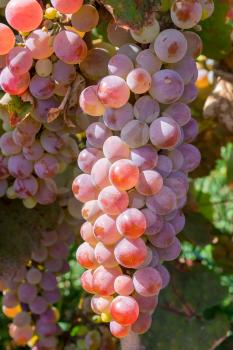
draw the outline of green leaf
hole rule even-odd
[[[208,19],[202,22],[201,23],[202,27],[202,31],[199,35],[203,38],[204,49],[203,53],[208,57],[218,60],[224,57],[230,52],[231,48],[231,40],[230,36],[232,28],[226,21],[226,15],[230,6],[226,2],[215,0],[215,10],[213,15]]]

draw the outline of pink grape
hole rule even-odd
[[[86,220],[92,223],[103,213],[99,206],[98,200],[93,200],[86,202],[82,208],[81,214],[82,212],[82,217]]]
[[[94,292],[93,287],[93,271],[91,270],[86,270],[82,275],[80,279],[82,287],[85,291],[91,294],[95,293]]]
[[[137,319],[139,314],[139,307],[137,303],[133,297],[127,296],[117,296],[113,301],[111,305],[111,314],[114,320],[122,325],[126,325],[125,326],[133,324]]]
[[[0,78],[0,85],[2,89],[2,90],[11,95],[20,95],[26,91],[28,89],[30,81],[30,77],[28,72],[24,74],[20,75],[16,75],[12,74],[8,67],[6,67],[1,71]]]
[[[116,278],[117,277],[122,274],[120,267],[106,268],[104,266],[100,266],[94,271],[93,276],[93,286],[95,293],[100,295],[103,296],[109,296],[115,293],[114,288],[114,282]]]
[[[85,4],[79,8],[78,11],[73,14],[71,18],[72,26],[78,30],[79,31],[84,32],[88,32],[90,31],[98,25],[99,19],[99,14],[95,6],[89,4]]]
[[[103,120],[106,126],[112,130],[116,131],[120,131],[125,124],[130,121],[134,118],[133,109],[132,105],[128,103],[126,103],[123,107],[115,109],[110,108],[106,108],[104,113],[103,116]]]
[[[98,314],[105,312],[109,313],[112,300],[113,300],[113,297],[111,296],[98,296],[96,295],[92,297],[91,302],[91,306],[94,312]]]
[[[108,63],[108,71],[110,75],[113,75],[118,76],[124,79],[126,79],[127,75],[134,69],[134,66],[132,60],[127,56],[123,54],[118,54],[111,57],[111,58]]]
[[[169,106],[163,111],[162,116],[165,117],[170,117],[174,119],[178,124],[179,126],[183,126],[187,124],[190,121],[191,117],[191,111],[189,107],[186,104],[182,103],[176,103]]]
[[[116,245],[114,253],[115,253],[115,257],[119,264],[125,267],[130,268],[136,268],[142,264],[144,262],[147,255],[147,250],[146,246],[144,242],[141,238],[134,239],[134,240],[126,238],[124,238]]]
[[[99,116],[103,115],[105,109],[99,98],[97,94],[97,86],[95,85],[91,85],[93,86],[89,86],[81,92],[79,100],[80,106],[82,108],[83,112],[89,114],[87,115],[95,116]]]
[[[170,68],[177,72],[180,75],[184,82],[184,84],[187,84],[193,81],[196,81],[198,76],[198,71],[197,67],[196,62],[193,58],[189,56],[185,56],[183,59],[176,63],[170,65]]]
[[[159,193],[153,196],[149,197],[147,197],[147,207],[153,211],[161,215],[165,215],[169,213],[175,209],[176,207],[176,196],[174,192],[168,187],[167,186],[163,186],[163,187]]]
[[[8,163],[8,167],[10,174],[14,177],[22,178],[26,178],[29,177],[32,172],[33,168],[33,164],[32,162],[25,159],[22,154],[18,154],[20,155],[15,155],[10,157]]]
[[[13,184],[13,187],[16,194],[19,198],[24,199],[34,196],[37,192],[39,188],[38,183],[35,177],[33,176],[29,176],[31,177],[23,178],[25,179],[16,178]]]
[[[119,191],[118,189],[113,186],[108,186],[101,191],[98,197],[100,207],[106,214],[113,215],[117,215],[119,214],[127,208],[129,203],[129,200],[127,192],[123,191]]]
[[[97,122],[93,123],[87,128],[86,133],[87,140],[90,145],[97,148],[101,148],[108,137],[112,136],[112,132],[101,122]]]
[[[133,278],[134,287],[137,293],[143,296],[148,297],[156,295],[158,295],[160,290],[162,286],[162,280],[160,275],[158,271],[155,269],[151,267],[146,267],[138,270],[134,273]]]
[[[60,60],[58,60],[53,66],[53,70],[52,75],[54,80],[58,83],[69,84],[73,82],[75,80],[76,76],[76,71],[74,66],[69,64],[67,64]]]
[[[165,181],[165,185],[171,188],[173,188],[174,193],[176,194],[176,198],[179,199],[183,197],[187,194],[188,186],[186,186],[187,182],[188,181],[185,181],[181,178],[170,175]]]
[[[26,346],[28,341],[33,337],[33,328],[29,325],[22,327],[17,327],[13,324],[11,324],[9,328],[9,333],[16,343],[21,345],[22,346]]]
[[[29,88],[31,93],[35,98],[43,100],[52,97],[52,96],[54,92],[55,85],[51,78],[49,77],[41,77],[35,74],[31,80]]]
[[[184,158],[181,152],[177,149],[173,149],[173,150],[167,153],[167,154],[169,158],[172,162],[173,167],[173,171],[178,170],[182,168],[184,162]]]
[[[173,244],[171,245],[167,248],[159,249],[157,247],[157,251],[159,255],[160,259],[160,260],[171,261],[175,260],[180,254],[181,252],[181,245],[178,239],[175,236]]]
[[[184,229],[185,223],[185,217],[184,215],[180,210],[175,217],[171,220],[169,221],[173,226],[177,235],[179,233]]]
[[[111,247],[105,246],[102,242],[98,242],[96,246],[95,247],[95,258],[99,265],[102,265],[107,268],[111,268],[118,265],[118,264],[114,256],[114,247]]]
[[[64,145],[64,141],[61,136],[58,135],[58,134],[48,130],[43,130],[40,136],[40,141],[42,146],[46,152],[53,154],[57,154],[61,149]]]
[[[37,295],[37,289],[34,285],[27,283],[22,283],[24,284],[20,284],[18,289],[17,291],[19,300],[24,303],[30,303],[34,301]]]
[[[141,96],[135,103],[134,107],[134,111],[135,117],[139,120],[143,122],[150,123],[158,117],[160,113],[160,107],[158,103],[158,102],[153,99],[148,95]]]
[[[72,186],[72,190],[74,195],[76,199],[84,203],[87,201],[95,199],[97,193],[95,185],[94,185],[90,175],[88,174],[81,174],[74,179]]]
[[[123,54],[127,56],[134,62],[135,62],[137,57],[141,50],[141,49],[138,45],[131,43],[126,43],[120,47],[118,51],[118,54]]]
[[[187,51],[187,42],[183,34],[179,31],[175,29],[167,29],[163,31],[156,37],[154,45],[154,49],[156,54],[159,58],[162,61],[168,63],[175,63],[179,61],[183,58]]]
[[[153,145],[160,149],[160,148],[165,149],[169,149],[175,146],[180,142],[181,138],[181,131],[179,126],[172,118],[166,117],[162,117],[157,119],[151,124],[150,129],[150,139]]]
[[[162,177],[157,171],[153,170],[145,170],[140,173],[140,174],[138,182],[136,185],[136,190],[141,194],[146,196],[150,196],[154,195],[159,192],[162,188],[163,184],[163,179]]]
[[[170,281],[170,274],[166,267],[162,265],[158,265],[156,268],[160,275],[162,280],[162,289],[167,287]]]
[[[113,336],[117,338],[122,338],[127,337],[130,331],[130,326],[126,326],[122,325],[119,323],[115,321],[111,321],[109,327],[110,325],[110,330]]]
[[[1,151],[4,156],[9,156],[19,154],[21,151],[21,146],[16,144],[13,138],[13,132],[11,131],[7,132],[5,132],[0,138],[0,145]]]
[[[121,136],[122,140],[128,144],[130,148],[135,148],[143,146],[147,144],[149,140],[149,128],[147,124],[142,122],[138,120],[132,120],[125,124],[121,131]]]
[[[36,141],[30,146],[23,147],[23,153],[24,157],[28,160],[35,161],[39,160],[42,156],[44,152],[44,149],[42,147],[40,142],[38,141]]]
[[[199,0],[175,0],[172,5],[171,8],[171,18],[174,24],[178,27],[182,29],[189,29],[193,27],[201,20],[202,14],[202,8],[201,4]]]
[[[194,141],[197,136],[199,131],[199,127],[197,122],[196,120],[192,118],[183,128],[184,138],[184,142],[190,143],[190,142]]]
[[[131,150],[131,159],[134,164],[138,167],[140,171],[153,169],[156,166],[158,158],[158,155],[155,149],[150,145],[145,145],[147,146],[144,146]]]
[[[15,47],[8,53],[7,60],[7,65],[12,74],[17,75],[21,75],[26,73],[31,69],[33,61],[32,56],[30,52],[27,48],[19,47]]]
[[[150,89],[151,85],[151,76],[145,69],[141,68],[136,68],[130,72],[127,77],[127,84],[131,91],[136,94],[141,94],[145,93]]]
[[[114,75],[110,75],[105,77],[99,82],[97,92],[99,98],[105,107],[115,108],[119,108],[123,106],[128,102],[130,95],[130,91],[125,81],[120,77]]]
[[[85,242],[81,244],[77,250],[76,254],[76,258],[79,264],[87,269],[94,268],[98,265],[96,260],[93,247],[86,242]]]
[[[137,184],[139,177],[139,170],[137,166],[130,160],[125,159],[121,159],[113,163],[109,171],[109,179],[112,185],[113,185],[118,189],[121,191],[128,190],[132,188]]]
[[[55,37],[53,44],[54,50],[57,57],[64,62],[68,64],[77,64],[79,63],[86,57],[87,53],[87,47],[85,42],[84,41],[79,35],[72,31],[66,30],[62,30],[62,31],[58,33]],[[66,48],[65,50],[63,49]]]
[[[143,213],[139,210],[135,208],[129,208],[120,214],[117,218],[116,223],[118,231],[124,236],[131,239],[135,239],[141,236],[145,232],[146,226],[146,219]]]
[[[116,293],[120,295],[127,296],[128,296],[133,293],[134,289],[134,287],[133,282],[131,277],[127,275],[121,275],[117,277],[114,282],[114,288]]]
[[[154,235],[160,231],[163,225],[163,221],[162,217],[154,213],[154,212],[147,208],[143,208],[145,209],[142,209],[142,213],[143,213],[146,219],[146,229],[145,234],[149,236],[150,235]]]
[[[33,116],[34,116],[36,120],[40,121],[42,123],[46,123],[48,118],[48,112],[53,108],[57,108],[59,105],[59,101],[52,97],[52,98],[44,100],[37,100],[35,106],[35,108],[33,112]]]
[[[136,66],[145,69],[148,73],[152,75],[153,74],[160,70],[162,65],[162,61],[149,49],[145,49],[145,50],[140,51],[136,58]]]
[[[2,23],[0,23],[0,55],[5,55],[9,53],[12,48],[13,50],[13,48],[15,44],[15,37],[13,31],[6,25]]]
[[[129,207],[140,209],[144,207],[146,202],[146,200],[145,196],[142,195],[135,190],[137,189],[134,189],[128,192],[129,200]]]
[[[155,170],[157,170],[163,177],[167,177],[171,173],[173,168],[173,164],[171,160],[171,159],[164,155],[160,154],[158,155],[158,159]]]
[[[53,177],[58,174],[59,170],[59,163],[56,157],[52,155],[48,154],[45,154],[44,156],[37,161],[34,165],[34,169],[37,176],[43,179],[45,179]]]
[[[156,295],[148,297],[145,297],[140,294],[136,293],[133,296],[137,302],[139,306],[140,313],[148,313],[152,314],[156,308],[158,303],[158,296]]]
[[[115,220],[114,218],[106,214],[102,214],[104,215],[99,216],[95,222],[94,227],[94,237],[101,242],[106,245],[110,245],[114,244],[120,240],[122,236],[118,233]]]
[[[80,229],[80,234],[83,240],[89,243],[90,245],[94,246],[96,245],[98,241],[95,237],[94,234],[94,230],[93,225],[89,222],[84,222]]]
[[[41,181],[38,181],[39,186],[38,190],[36,194],[36,199],[39,204],[46,205],[53,203],[54,203],[57,197],[57,190],[56,183],[52,182],[45,181],[39,180]]]
[[[97,161],[94,165],[93,165],[91,173],[91,178],[94,185],[101,189],[111,184],[109,180],[109,171],[112,164],[111,163],[107,158],[102,158],[98,160]]]
[[[21,131],[19,128],[15,128],[13,132],[13,138],[15,143],[23,147],[31,146],[35,141],[35,135],[31,134],[33,133],[24,132],[24,130]]]
[[[203,46],[202,41],[199,35],[194,32],[190,31],[184,31],[183,33],[187,41],[188,47],[187,51],[187,55],[191,56],[194,58],[196,58],[201,54]]]
[[[152,97],[160,103],[165,104],[170,104],[175,102],[179,100],[183,94],[184,90],[184,83],[182,79],[178,73],[172,70],[168,69],[163,69],[153,75],[152,76],[152,80],[151,87],[149,91]]]
[[[182,168],[182,170],[186,172],[190,172],[196,169],[200,163],[201,159],[201,156],[199,150],[194,146],[190,144],[184,144],[179,147],[179,148],[184,158],[184,164]]]
[[[184,86],[184,91],[181,97],[180,101],[188,104],[192,102],[196,99],[198,95],[198,91],[194,83],[192,81]]]
[[[96,162],[98,160],[103,156],[101,151],[95,148],[91,148],[91,147],[83,150],[79,153],[78,160],[78,165],[81,170],[85,173],[90,174],[93,166]]]
[[[103,147],[103,151],[104,155],[109,161],[113,162],[117,160],[129,158],[130,152],[128,145],[124,142],[122,141],[120,137],[116,136],[111,136],[104,142]]]
[[[37,314],[35,315],[40,315],[44,313],[47,309],[48,307],[48,303],[45,298],[44,298],[41,296],[37,296],[33,301],[29,303],[29,307],[32,313]]]
[[[67,0],[51,0],[51,2],[54,8],[56,8],[60,13],[67,14],[71,14],[76,12],[81,8],[83,4],[83,0],[69,0],[67,3]]]
[[[5,10],[5,14],[7,21],[12,27],[18,31],[29,32],[39,27],[43,17],[43,12],[41,7],[39,3],[35,0],[23,0],[19,2],[18,0],[10,0],[7,5]]]
[[[152,323],[152,318],[150,314],[148,313],[139,313],[139,316],[137,320],[132,326],[132,331],[137,334],[143,334],[147,332],[150,328]]]
[[[52,44],[52,39],[51,35],[47,32],[40,29],[38,29],[34,31],[27,37],[25,45],[29,49],[31,53],[33,58],[38,60],[39,59],[44,59],[49,57],[53,54],[54,50]]]
[[[122,45],[126,44],[132,41],[132,37],[131,36],[130,31],[120,26],[118,26],[114,20],[113,20],[109,22],[107,28],[107,34],[109,42],[114,46],[122,47]]]
[[[164,223],[163,227],[162,228],[159,233],[156,234],[148,237],[150,241],[153,245],[154,246],[158,248],[166,248],[173,244],[176,232],[175,231],[173,227],[170,223]]]

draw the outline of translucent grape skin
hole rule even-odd
[[[134,293],[133,296],[137,302],[139,306],[140,313],[148,313],[152,314],[156,308],[158,303],[158,297],[157,295],[149,297],[145,297],[140,294],[136,293]]]
[[[137,166],[133,164],[132,160],[122,159],[113,163],[109,171],[109,179],[112,185],[114,185],[118,190],[123,191],[128,190],[132,188],[137,184],[139,177],[139,170]]]
[[[45,154],[44,156],[37,161],[34,165],[34,169],[37,176],[43,179],[45,179],[53,177],[59,172],[59,163],[56,157],[50,154]]]
[[[29,85],[30,79],[29,73],[28,72],[22,75],[18,76],[12,74],[8,67],[6,67],[1,71],[0,78],[0,85],[2,89],[3,90],[11,95],[20,95],[26,91]]]
[[[150,129],[150,139],[153,145],[157,148],[168,149],[172,148],[178,144],[180,142],[181,138],[181,131],[179,126],[172,118],[166,117],[162,117],[157,119],[151,124]]]
[[[171,18],[174,24],[178,27],[182,29],[189,29],[193,27],[201,20],[202,14],[202,8],[201,4],[199,0],[175,0],[172,5],[171,8]]]
[[[141,295],[146,297],[150,297],[156,295],[158,295],[160,290],[162,286],[162,280],[160,275],[158,271],[155,269],[151,267],[146,267],[136,271],[133,276],[133,279],[134,287],[137,293]]]
[[[80,234],[83,240],[89,243],[90,245],[95,246],[97,243],[98,242],[94,235],[94,231],[93,226],[90,222],[84,222],[80,229]]]
[[[145,69],[141,68],[136,68],[130,72],[127,76],[127,84],[131,91],[136,94],[141,94],[145,93],[150,89],[151,83],[151,76]]]
[[[106,127],[104,123],[100,122],[98,122],[90,124],[86,131],[86,135],[88,143],[92,146],[98,148],[102,148],[104,143],[108,137],[112,136],[112,133],[110,129]]]
[[[188,47],[187,51],[187,55],[191,56],[194,58],[196,58],[201,54],[203,46],[202,41],[199,35],[194,32],[190,31],[185,31],[183,33],[187,41]]]
[[[105,246],[102,242],[98,242],[96,246],[95,247],[95,258],[99,265],[102,265],[107,268],[111,268],[117,266],[118,264],[114,256],[114,247]]]
[[[158,117],[160,113],[160,107],[157,101],[156,101],[151,97],[148,95],[144,95],[137,100],[134,105],[134,111],[135,117],[139,120],[143,122],[150,123]]]
[[[131,59],[127,56],[123,54],[118,54],[111,57],[111,58],[108,63],[108,71],[110,75],[113,75],[118,76],[124,79],[126,79],[127,75],[134,69],[134,65]]]
[[[133,282],[131,277],[127,275],[121,275],[117,277],[114,282],[114,288],[116,293],[123,296],[128,296],[132,294],[134,290],[134,287]]]
[[[153,211],[154,211],[160,215],[165,215],[169,213],[175,209],[176,207],[176,196],[174,192],[168,187],[167,186],[163,186],[163,187],[159,193],[153,196],[149,197],[147,197],[147,207]]]
[[[157,171],[153,170],[145,170],[140,173],[140,174],[138,182],[136,185],[136,190],[141,194],[145,196],[150,196],[154,195],[160,191],[163,185],[163,179],[162,177]]]
[[[128,145],[119,138],[121,137],[115,136],[111,136],[104,142],[103,147],[103,152],[105,157],[111,162],[122,159],[122,158],[125,159],[129,158],[130,152]]]
[[[116,246],[114,251],[115,257],[119,264],[125,267],[130,268],[134,268],[134,269],[141,265],[144,261],[147,255],[147,250],[146,246],[144,242],[141,238],[134,239],[134,240],[126,238],[123,238]]]
[[[99,150],[95,148],[86,148],[79,153],[78,160],[78,165],[81,170],[86,173],[90,174],[93,166],[98,159],[102,158],[102,152]]]
[[[51,0],[51,2],[54,8],[56,8],[60,13],[67,14],[71,14],[77,12],[81,7],[83,3],[83,0],[71,0],[67,2],[66,0]]]
[[[149,128],[147,124],[138,120],[132,120],[125,124],[121,131],[121,139],[128,144],[130,148],[137,148],[143,146],[147,144],[149,140]]]
[[[117,109],[107,108],[106,108],[104,113],[103,116],[103,120],[106,126],[112,130],[117,131],[121,130],[123,126],[133,119],[134,117],[132,104],[127,103],[122,107]]]
[[[134,298],[127,296],[118,296],[112,302],[110,311],[112,316],[115,321],[125,326],[133,324],[137,319],[139,314],[139,307],[137,303]]]
[[[96,261],[93,247],[90,246],[89,243],[85,242],[78,247],[76,254],[76,258],[79,264],[84,267],[88,269],[96,268],[98,264],[97,265],[97,261]]]
[[[103,115],[105,108],[104,106],[99,99],[97,93],[97,86],[93,85],[94,86],[89,86],[81,92],[79,100],[80,106],[82,108],[83,112],[88,114],[89,115],[97,117]]]
[[[130,95],[130,91],[125,81],[125,80],[120,77],[112,75],[109,75],[104,78],[99,82],[97,90],[97,94],[100,100],[103,104],[106,107],[115,108],[119,108],[123,106],[128,102]]]
[[[15,44],[15,37],[13,31],[6,25],[2,23],[0,23],[0,55],[5,55],[9,53],[12,48],[13,50],[13,48]]]
[[[157,36],[160,30],[160,26],[158,21],[155,18],[152,23],[144,26],[138,30],[130,30],[130,32],[133,38],[134,39],[138,42],[142,44],[147,44],[152,42]]]
[[[171,245],[173,244],[176,233],[173,227],[170,223],[164,223],[163,227],[162,228],[159,233],[156,234],[148,237],[150,241],[155,247],[160,248],[167,248]]]
[[[96,162],[93,166],[91,172],[91,177],[94,184],[96,186],[101,189],[111,184],[109,180],[109,171],[112,164],[111,163],[107,158],[102,158],[96,161]]]
[[[191,118],[191,111],[189,107],[186,104],[182,103],[174,103],[176,104],[172,104],[169,106],[163,111],[162,116],[166,117],[170,117],[174,119],[178,124],[179,126],[183,126],[187,124]]]
[[[143,334],[147,332],[150,328],[152,323],[152,318],[150,314],[148,313],[139,313],[138,319],[137,320],[132,326],[132,331],[137,334]]]
[[[91,294],[94,294],[93,285],[93,271],[91,270],[86,270],[82,275],[80,281],[81,279],[81,284],[83,289],[87,292]]]
[[[126,44],[132,41],[132,38],[130,34],[130,31],[118,26],[114,20],[113,20],[109,22],[107,28],[107,33],[108,39],[111,44],[115,46],[122,47],[122,45]]]
[[[25,43],[27,48],[29,49],[34,59],[44,59],[49,57],[53,54],[54,50],[52,44],[52,38],[49,33],[41,30],[42,29],[38,29],[34,31],[33,31],[27,38]]]
[[[112,215],[117,215],[119,214],[127,208],[129,203],[128,193],[124,191],[120,191],[113,186],[108,186],[101,191],[98,197],[99,204],[101,209],[107,214]]]
[[[20,75],[24,74],[28,72],[32,66],[33,61],[32,56],[30,52],[27,48],[19,47],[15,47],[8,53],[7,60],[7,65],[12,74],[16,75]]]
[[[96,195],[96,188],[92,181],[91,176],[88,174],[81,174],[74,179],[72,186],[72,190],[76,199],[84,203],[87,201],[95,199]]]
[[[97,10],[94,6],[87,4],[85,4],[79,8],[79,10],[74,13],[71,18],[72,26],[81,32],[88,32],[98,25],[99,19],[99,14]]]
[[[127,336],[129,334],[130,330],[130,326],[126,326],[122,325],[119,323],[115,321],[111,321],[109,327],[110,325],[110,330],[113,336],[117,337],[118,338],[123,338]]]
[[[115,293],[114,286],[114,282],[116,278],[117,277],[122,274],[120,267],[106,268],[104,266],[100,266],[94,271],[93,276],[93,286],[95,293],[100,295],[103,296],[109,296]]]
[[[24,0],[19,2],[18,0],[10,0],[7,5],[5,10],[5,14],[7,21],[12,27],[18,31],[29,32],[37,28],[40,24],[42,20],[43,16],[43,12],[41,7],[39,3],[35,0]]]
[[[153,74],[160,70],[162,65],[162,61],[149,49],[144,49],[146,50],[143,50],[137,55],[136,60],[136,66],[144,69],[149,72],[148,73],[152,75]]]
[[[76,71],[74,66],[73,65],[69,65],[60,60],[58,60],[53,66],[53,78],[56,82],[65,84],[69,84],[75,80],[76,75]]]
[[[43,99],[47,99],[49,98],[53,96],[55,85],[54,83],[50,77],[41,77],[35,74],[31,80],[29,88],[31,93],[35,98],[43,100]]]
[[[108,51],[103,48],[98,48],[98,47],[92,49],[88,51],[87,55],[84,60],[80,63],[80,69],[83,75],[88,79],[94,81],[98,81],[108,74],[108,63],[111,57]]]
[[[118,233],[115,220],[114,217],[112,217],[106,214],[103,214],[97,218],[94,224],[93,230],[94,236],[96,239],[100,241],[106,245],[112,245],[119,241],[121,239],[121,235]]]

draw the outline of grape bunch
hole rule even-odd
[[[33,250],[31,254],[31,258],[26,267],[22,266],[13,278],[9,279],[1,277],[0,288],[3,291],[2,310],[5,315],[13,320],[9,327],[9,331],[10,335],[18,346],[28,346],[35,350],[45,350],[56,349],[58,342],[58,336],[61,332],[57,323],[59,314],[57,309],[53,305],[59,301],[60,297],[60,292],[58,285],[57,276],[66,273],[69,269],[69,265],[66,261],[69,253],[69,246],[74,240],[74,234],[72,229],[64,221],[54,230],[43,232],[42,231],[40,245]]]
[[[85,242],[78,247],[76,255],[78,263],[86,269],[81,278],[82,288],[93,295],[92,300],[93,311],[101,316],[102,322],[110,322],[110,329],[113,335],[119,338],[125,337],[131,333],[143,334],[149,329],[152,321],[152,314],[156,308],[160,291],[169,283],[169,273],[163,263],[177,258],[182,250],[177,236],[186,223],[182,209],[186,202],[189,185],[188,174],[200,164],[200,154],[197,148],[191,144],[198,132],[197,122],[192,118],[189,104],[198,96],[195,84],[198,74],[195,58],[199,55],[202,49],[202,42],[199,35],[189,30],[213,13],[214,6],[213,1],[185,0],[174,0],[171,6],[171,19],[175,27],[160,31],[160,23],[155,19],[151,24],[140,29],[127,31],[118,27],[114,32],[112,22],[108,27],[108,36],[111,43],[118,46],[117,52],[108,62],[108,74],[85,88],[80,95],[79,103],[84,113],[99,119],[88,126],[86,133],[86,149],[80,152],[78,159],[78,167],[84,172],[75,178],[72,187],[75,198],[83,203],[82,216],[86,220],[80,231],[81,236]]]

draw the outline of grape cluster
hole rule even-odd
[[[175,0],[171,7],[171,18],[176,28],[161,30],[157,20],[138,31],[132,30],[128,32],[109,24],[108,29],[109,40],[120,49],[112,56],[108,63],[108,74],[82,91],[79,102],[84,113],[101,119],[90,124],[86,131],[87,147],[78,156],[78,166],[84,172],[75,178],[72,187],[75,198],[83,203],[82,216],[86,221],[82,226],[80,232],[84,241],[77,250],[76,256],[79,264],[87,269],[81,277],[82,287],[89,293],[93,294],[92,301],[93,311],[100,315],[104,322],[110,322],[110,329],[113,335],[119,338],[126,337],[131,331],[138,334],[144,333],[150,328],[153,312],[157,306],[159,291],[169,283],[169,271],[161,264],[175,259],[180,255],[181,247],[177,235],[185,226],[185,218],[182,209],[186,202],[189,183],[187,174],[199,166],[200,154],[197,148],[190,144],[195,138],[198,132],[197,122],[192,118],[189,104],[197,97],[195,82],[198,75],[195,59],[201,52],[202,44],[200,37],[196,33],[189,30],[197,25],[199,21],[211,15],[214,6],[212,1],[186,0]]]
[[[3,291],[2,310],[5,315],[13,320],[9,327],[9,333],[17,345],[22,346],[28,345],[34,350],[47,350],[56,348],[58,341],[57,337],[61,331],[57,323],[58,319],[58,311],[53,305],[59,301],[60,297],[60,292],[58,285],[57,276],[65,273],[69,270],[69,266],[66,260],[69,253],[69,246],[74,240],[74,234],[70,227],[64,222],[58,226],[56,230],[42,232],[41,237],[40,245],[33,250],[31,254],[31,258],[26,267],[21,267],[12,279],[1,279],[1,290]]]

